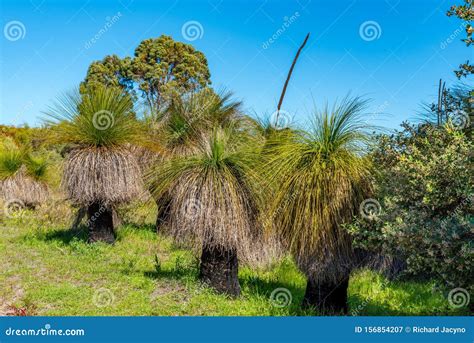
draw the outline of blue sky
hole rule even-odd
[[[439,77],[451,84],[457,82],[453,72],[461,62],[474,58],[472,51],[461,42],[464,32],[461,21],[444,15],[454,1],[402,0],[358,0],[236,1],[208,0],[196,1],[106,0],[100,1],[78,0],[0,0],[2,33],[0,51],[0,123],[39,125],[41,114],[57,96],[76,87],[84,77],[90,63],[107,55],[131,56],[136,46],[144,39],[166,34],[177,40],[192,44],[208,57],[213,87],[230,89],[244,104],[247,111],[261,115],[274,112],[289,67],[298,47],[308,31],[312,35],[294,71],[283,106],[296,123],[304,124],[314,107],[342,98],[349,92],[371,98],[368,121],[394,129],[401,121],[414,118],[422,102],[435,99]],[[198,31],[198,36],[183,36],[183,28],[194,24]],[[109,21],[110,27],[100,33]],[[99,37],[92,43],[92,37]]]

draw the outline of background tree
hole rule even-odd
[[[283,242],[295,258],[297,264],[307,278],[307,286],[303,306],[316,306],[323,313],[348,312],[347,293],[350,272],[355,260],[350,237],[341,226],[351,220],[358,210],[361,203],[369,193],[370,165],[368,160],[360,156],[361,150],[367,139],[364,123],[361,118],[365,103],[357,99],[344,99],[341,105],[334,107],[331,111],[327,108],[315,118],[309,131],[287,131],[287,137],[283,139],[281,135],[274,141],[267,145],[268,161],[265,169],[270,171],[269,178],[279,185],[270,205],[269,217],[273,219],[273,226]]]
[[[92,62],[86,76],[80,87],[82,94],[90,88],[94,88],[98,85],[112,86],[122,88],[131,94],[134,99],[142,98],[150,115],[154,115],[174,93],[184,93],[197,90],[210,84],[210,74],[205,56],[191,45],[175,41],[169,36],[163,35],[157,38],[153,38],[142,41],[135,50],[133,58],[128,57],[121,59],[115,55],[107,56],[101,61]]]
[[[474,15],[473,0],[464,0],[464,4],[460,5],[453,5],[447,13],[447,16],[454,16],[466,22],[467,22],[465,27],[466,33],[466,38],[462,40],[465,42],[468,47],[473,44],[472,35],[474,29],[470,23],[474,19]],[[457,77],[459,78],[474,74],[474,66],[468,61],[465,63],[460,65],[460,69],[455,72]]]

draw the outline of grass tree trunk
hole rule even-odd
[[[86,216],[87,212],[87,207],[80,207],[77,212],[76,216],[73,223],[71,227],[71,231],[76,231],[81,223],[84,217]]]
[[[202,251],[199,276],[202,281],[212,287],[218,292],[227,294],[236,297],[240,295],[240,286],[238,278],[238,262],[237,253],[235,250],[227,249],[220,247],[212,247],[204,246]]]
[[[96,202],[91,204],[87,209],[88,219],[89,234],[88,243],[103,242],[111,244],[115,242],[114,221],[114,210],[111,208],[100,203]]]
[[[348,314],[348,295],[349,275],[347,278],[338,283],[326,282],[316,282],[308,278],[306,290],[303,301],[303,307],[308,308],[310,307],[317,308],[321,314],[327,315],[336,314]]]
[[[171,201],[171,196],[167,193],[160,198],[161,199],[156,200],[156,202],[158,209],[156,224],[156,232],[158,233],[160,232],[162,227],[167,224],[169,217]]]

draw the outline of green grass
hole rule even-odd
[[[243,295],[238,299],[232,299],[215,293],[197,281],[198,261],[190,252],[174,245],[170,239],[156,235],[152,225],[133,226],[127,225],[119,229],[117,242],[113,247],[101,244],[89,245],[85,243],[86,231],[69,232],[65,223],[55,227],[27,212],[18,217],[5,219],[0,224],[0,300],[0,314],[6,314],[9,304],[19,308],[26,308],[28,313],[38,315],[208,315],[216,316],[287,315],[315,315],[310,311],[303,312],[299,308],[304,293],[305,281],[289,258],[267,271],[255,271],[242,267],[239,274]],[[358,315],[454,315],[468,314],[466,309],[451,309],[442,293],[433,290],[433,283],[405,282],[389,282],[381,276],[369,271],[357,271],[350,281],[350,301],[351,311]],[[292,295],[291,305],[280,308],[273,305],[270,296],[273,290],[282,287],[288,289]]]

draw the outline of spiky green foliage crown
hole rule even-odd
[[[158,139],[158,143],[166,148],[167,151],[171,156],[177,154],[190,154],[197,151],[197,147],[204,136],[209,136],[214,128],[237,122],[241,119],[240,108],[240,102],[232,101],[231,98],[232,94],[228,92],[215,93],[211,88],[207,88],[195,93],[174,97],[165,111],[158,126],[160,133]]]
[[[4,179],[14,175],[21,167],[23,164],[23,157],[22,153],[18,150],[2,150],[0,153],[0,179]]]
[[[61,143],[68,143],[81,146],[96,147],[111,147],[135,142],[140,139],[141,128],[133,111],[133,101],[124,91],[114,88],[96,87],[93,91],[80,95],[77,91],[59,98],[54,106],[46,113],[49,118],[48,122],[52,127],[55,140]]]
[[[13,176],[19,172],[23,168],[26,176],[29,176],[36,180],[45,180],[47,170],[49,163],[46,157],[34,154],[24,147],[19,147],[11,141],[5,140],[0,146],[0,179],[5,179]]]

